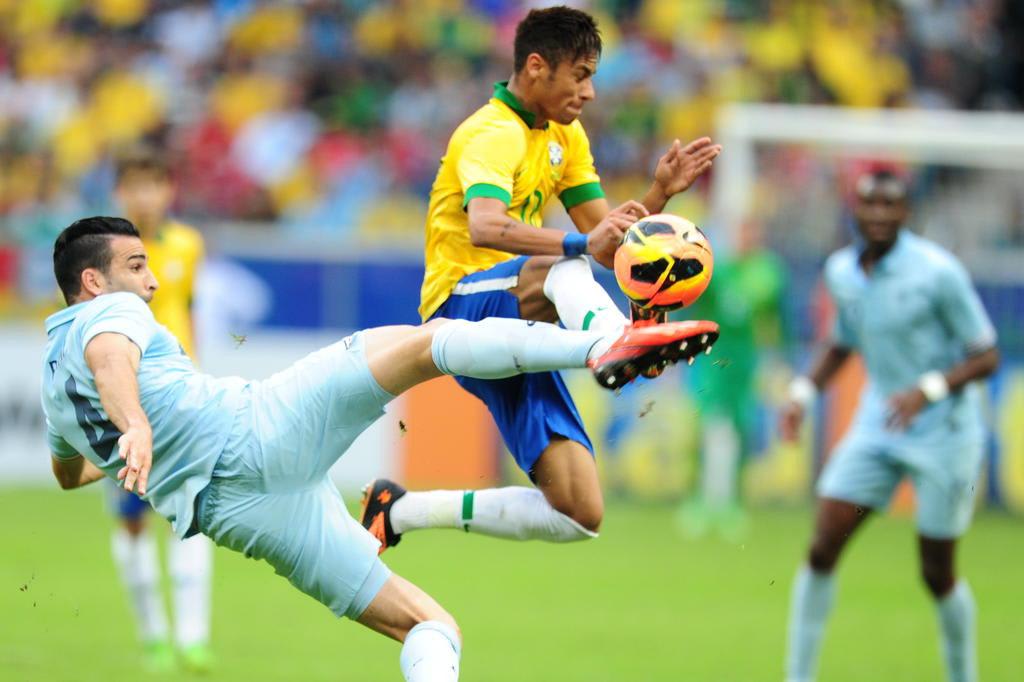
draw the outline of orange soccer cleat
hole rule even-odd
[[[387,548],[397,545],[401,539],[401,534],[394,533],[390,520],[390,513],[393,503],[406,494],[406,490],[398,484],[387,479],[374,479],[363,488],[362,509],[360,524],[380,541],[381,545],[377,554],[383,553]]]
[[[712,346],[718,338],[718,325],[710,321],[691,320],[678,322],[630,325],[604,354],[588,363],[598,383],[609,390],[617,390],[641,375],[648,376],[654,367],[659,369],[684,359],[691,363],[697,354],[710,352]]]

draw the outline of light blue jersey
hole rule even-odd
[[[45,320],[49,339],[44,360],[42,400],[51,451],[57,458],[72,458],[80,454],[113,479],[123,465],[116,442],[121,435],[101,406],[93,375],[85,362],[85,347],[96,335],[107,332],[123,334],[142,350],[138,374],[140,401],[153,430],[153,458],[146,500],[171,522],[176,533],[183,537],[192,526],[195,496],[209,484],[214,467],[228,440],[247,382],[238,378],[215,378],[198,373],[174,336],[156,321],[145,302],[133,293],[112,293],[68,307]]]
[[[851,245],[833,254],[825,265],[825,280],[838,312],[832,340],[838,345],[859,352],[864,360],[869,380],[861,398],[854,429],[869,431],[885,431],[888,400],[893,394],[913,388],[924,373],[937,370],[944,372],[962,361],[967,354],[992,348],[996,341],[995,330],[963,266],[950,253],[926,239],[904,230],[891,250],[866,274],[859,263],[860,248]],[[920,412],[907,431],[907,437],[952,437],[981,438],[983,427],[978,390],[973,384]]]
[[[977,386],[970,386],[926,408],[915,417],[906,431],[891,430],[886,424],[889,397],[916,386],[921,375],[930,371],[948,371],[968,354],[988,349],[995,344],[995,331],[963,267],[952,255],[926,239],[904,231],[893,247],[868,274],[860,267],[858,247],[851,246],[834,253],[826,264],[825,280],[838,309],[833,342],[862,354],[869,377],[853,424],[832,454],[818,482],[818,495],[872,508],[885,508],[900,481],[909,477],[916,491],[918,531],[922,536],[939,539],[959,537],[969,526],[983,451],[984,429]]]

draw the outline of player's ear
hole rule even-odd
[[[106,279],[98,269],[94,268],[87,268],[82,271],[81,278],[81,289],[83,293],[87,293],[93,297],[101,295],[104,291],[106,286]]]
[[[527,58],[525,63],[523,69],[527,76],[534,79],[546,78],[549,75],[550,67],[545,59],[539,53],[530,53]]]

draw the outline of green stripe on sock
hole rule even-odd
[[[582,325],[582,330],[586,331],[589,330],[589,327],[596,315],[594,311],[588,311],[585,316]]]
[[[462,518],[464,530],[467,532],[469,531],[469,523],[473,517],[473,511],[474,491],[470,490],[463,493]]]

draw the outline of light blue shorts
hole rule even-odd
[[[963,534],[969,527],[974,508],[975,492],[983,456],[983,442],[979,439],[930,437],[926,440],[899,434],[884,435],[863,433],[853,430],[837,445],[818,482],[817,491],[820,497],[832,498],[875,509],[887,508],[895,488],[905,476],[910,479],[916,494],[916,525],[921,536],[936,539],[953,539]]]
[[[379,542],[349,515],[341,495],[328,477],[328,470],[360,434],[383,414],[385,405],[394,397],[378,386],[367,366],[361,333],[312,354],[265,381],[251,383],[226,448],[216,466],[211,483],[200,495],[198,506],[198,528],[218,544],[243,553],[248,557],[265,560],[299,589],[324,604],[338,616],[359,617],[391,574],[378,557]]]

